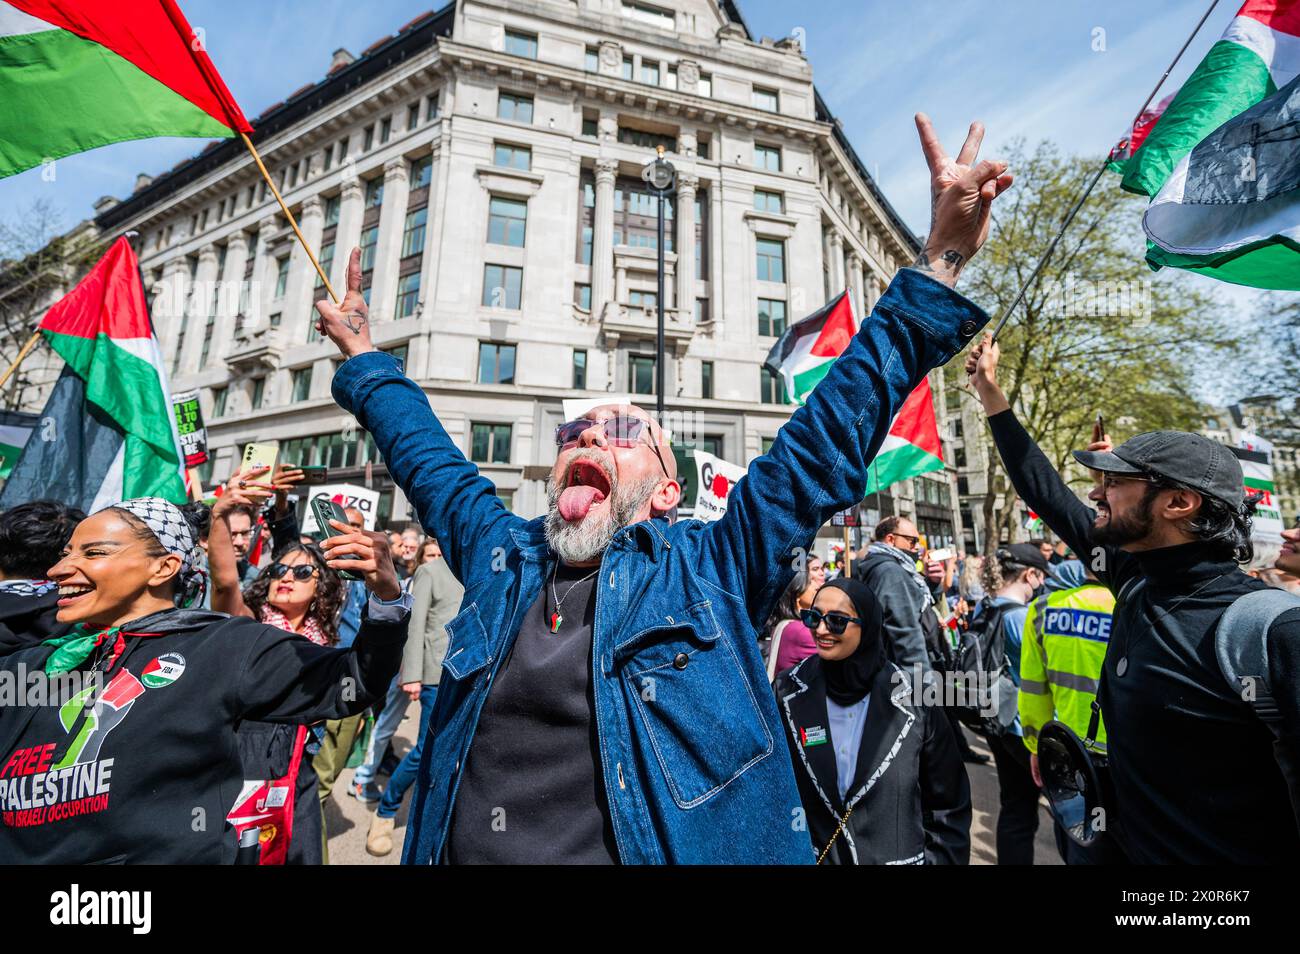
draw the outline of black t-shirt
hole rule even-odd
[[[610,864],[619,861],[600,766],[594,710],[591,655],[596,570],[560,566],[525,616],[510,654],[502,663],[483,706],[457,794],[447,842],[446,860],[452,863]],[[557,633],[552,631],[550,623],[558,594],[562,619]]]

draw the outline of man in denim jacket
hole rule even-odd
[[[793,574],[792,563],[831,514],[860,500],[871,462],[901,404],[929,370],[953,358],[987,321],[987,314],[951,290],[962,267],[987,238],[991,201],[1011,183],[1003,162],[974,162],[984,131],[975,123],[956,160],[945,155],[927,119],[916,120],[932,178],[932,230],[917,264],[900,272],[827,376],[730,494],[726,515],[715,523],[665,520],[681,496],[667,439],[640,408],[605,406],[559,428],[548,515],[527,521],[509,512],[437,420],[422,389],[403,375],[396,360],[374,349],[361,290],[359,252],[353,250],[343,305],[318,302],[318,326],[348,358],[334,378],[333,395],[367,430],[467,592],[460,612],[448,626],[449,645],[405,845],[404,862],[806,863],[815,859],[755,633]]]

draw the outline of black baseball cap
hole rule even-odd
[[[1198,434],[1176,431],[1154,431],[1137,435],[1110,451],[1073,451],[1075,459],[1090,469],[1122,475],[1159,476],[1176,482],[1221,501],[1238,510],[1244,503],[1243,473],[1238,459],[1227,446]]]
[[[997,556],[1000,561],[1006,563],[1014,563],[1039,570],[1052,579],[1056,577],[1051,566],[1038,545],[1029,543],[1014,543],[998,549]]]

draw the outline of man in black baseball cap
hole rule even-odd
[[[1118,597],[1097,697],[1105,723],[1113,802],[1099,821],[1134,863],[1284,863],[1300,850],[1300,603],[1276,616],[1267,629],[1267,682],[1277,706],[1277,721],[1268,725],[1240,688],[1223,675],[1216,652],[1216,629],[1223,612],[1242,596],[1267,587],[1240,569],[1252,557],[1251,523],[1254,501],[1245,498],[1240,465],[1229,449],[1197,434],[1167,431],[1143,433],[1113,448],[1104,433],[1074,458],[1095,472],[1096,485],[1088,495],[1096,511],[1078,499],[1020,424],[996,380],[998,348],[988,337],[969,354],[965,370],[986,411],[996,446],[1018,494]]]

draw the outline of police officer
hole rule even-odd
[[[987,337],[969,354],[965,368],[985,410],[999,454],[1020,497],[1069,545],[1117,596],[1112,633],[1099,684],[1098,701],[1109,726],[1108,761],[1115,805],[1107,814],[1108,828],[1132,863],[1227,864],[1292,863],[1300,847],[1300,605],[1271,619],[1267,629],[1267,682],[1277,709],[1267,722],[1240,686],[1228,684],[1215,653],[1218,619],[1239,597],[1268,587],[1241,571],[1253,552],[1241,467],[1229,448],[1196,434],[1168,431],[1140,434],[1112,450],[1104,434],[1075,458],[1102,478],[1088,496],[1097,510],[1082,504],[1020,424],[995,379],[999,348]]]
[[[1115,598],[1078,560],[1066,560],[1055,567],[1056,579],[1048,578],[1047,591],[1032,602],[1025,619],[1021,647],[1018,704],[1024,742],[1030,753],[1030,768],[1036,786],[1043,787],[1038,758],[1038,732],[1051,719],[1064,723],[1082,739],[1087,737],[1103,661],[1109,643]],[[1085,848],[1068,837],[1058,820],[1053,823],[1058,850],[1067,864],[1095,864],[1119,863],[1123,858],[1103,830],[1097,840]],[[1106,738],[1104,724],[1099,722],[1092,751],[1099,780],[1106,774]]]

